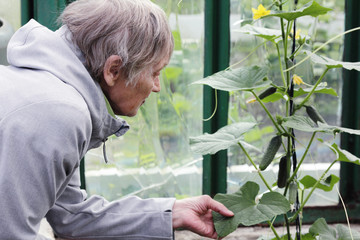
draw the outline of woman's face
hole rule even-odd
[[[120,73],[117,77],[114,82],[113,86],[102,86],[104,92],[113,110],[116,115],[128,116],[131,117],[136,115],[141,105],[144,104],[148,96],[153,92],[158,92],[161,90],[159,76],[161,71],[168,63],[168,59],[161,61],[153,67],[153,70],[149,73],[145,74],[141,74],[138,79],[135,86],[130,84],[126,86],[126,80]]]

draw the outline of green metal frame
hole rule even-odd
[[[208,76],[216,72],[226,69],[229,65],[230,51],[230,30],[229,26],[230,6],[230,0],[224,0],[218,1],[216,0],[205,0],[205,42],[204,77]],[[214,155],[208,155],[204,156],[203,167],[203,193],[212,196],[218,193],[226,193],[227,185],[227,151],[223,150]],[[204,118],[209,118],[216,107],[216,114],[209,120],[203,122],[203,132],[212,133],[227,124],[228,108],[229,96],[228,92],[219,91],[215,91],[208,86],[204,86],[203,99],[203,112]]]
[[[65,7],[68,2],[67,0],[21,0],[21,21],[23,25],[32,18],[36,19],[38,22],[52,30],[56,30],[58,27],[57,18]]]
[[[343,75],[344,79],[343,90],[342,126],[346,127],[360,129],[360,74],[356,71],[352,71],[344,70]],[[346,202],[359,202],[360,198],[360,167],[345,163],[341,163],[341,181],[340,183],[342,195]],[[345,36],[344,61],[356,62],[360,60],[360,32],[356,31]],[[360,2],[357,0],[346,0],[346,20],[345,24],[346,30],[360,26],[360,18],[358,11],[360,8]],[[341,147],[360,157],[360,137],[355,135],[342,134],[341,141]]]
[[[33,15],[34,9],[33,10],[34,6],[33,0],[21,0],[21,25],[23,25],[27,22],[32,18],[33,18],[34,14]]]
[[[356,129],[360,129],[360,75],[358,71],[349,71],[344,69],[343,74],[344,84],[343,82],[342,105],[342,126]],[[350,220],[355,221],[360,221],[360,167],[356,165],[342,162],[340,170],[340,192],[347,206]],[[344,43],[344,53],[343,60],[351,62],[360,62],[360,32],[356,31],[345,36]],[[358,14],[358,9],[360,9],[360,2],[357,0],[345,0],[345,30],[347,30],[360,26],[360,17]],[[341,134],[341,147],[359,157],[360,155],[360,137],[355,135],[345,134]],[[334,218],[334,222],[344,221],[346,220],[342,206],[338,206],[337,209],[332,210],[328,217],[330,218]]]

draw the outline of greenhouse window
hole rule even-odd
[[[203,24],[204,12],[204,1],[192,0],[183,2],[179,4],[175,1],[158,1],[153,1],[164,9],[168,17],[175,41],[175,49],[169,64],[161,73],[161,92],[157,94],[152,93],[135,118],[125,118],[132,128],[121,138],[112,137],[106,143],[106,147],[109,163],[105,165],[102,159],[103,154],[101,148],[90,151],[86,156],[86,189],[91,194],[100,194],[111,200],[128,195],[137,195],[143,197],[164,197],[175,196],[180,199],[189,196],[201,195],[202,185],[202,156],[192,154],[188,143],[189,135],[201,133],[202,125],[202,87],[190,84],[195,80],[201,78],[203,73],[203,50],[204,28]]]
[[[252,18],[252,8],[256,8],[251,1],[232,1],[230,22],[231,30],[231,65],[236,67],[262,64],[269,68],[269,78],[276,79],[275,84],[280,85],[282,77],[278,74],[279,62],[276,49],[270,41],[266,42],[263,38],[244,33],[238,31],[245,21]],[[245,141],[264,150],[271,137],[276,133],[276,129],[263,111],[260,104],[248,102],[254,96],[249,92],[232,92],[230,98],[229,122],[244,121],[255,121],[260,123],[255,129],[245,135]],[[297,34],[301,37],[307,37],[311,39],[300,51],[307,50],[312,51],[339,33],[344,32],[344,1],[327,1],[326,6],[334,10],[325,15],[316,18],[308,16],[302,17],[296,20]],[[228,177],[228,192],[233,192],[237,190],[239,184],[251,180],[260,184],[260,193],[266,189],[257,174],[253,174],[254,169],[248,167],[248,161],[239,147],[232,147],[229,152]],[[327,146],[315,140],[311,147],[309,155],[303,167],[298,174],[299,179],[307,175],[318,177],[325,171],[333,157],[333,153]],[[329,125],[341,125],[341,108],[340,95],[316,94],[314,99],[307,104],[314,104]],[[319,65],[313,65],[309,60],[296,67],[295,73],[300,76],[307,85],[313,85],[320,76],[324,70],[324,66]],[[320,191],[311,196],[308,206],[336,205],[339,203],[335,187],[331,192]],[[319,51],[318,54],[325,54],[337,60],[342,60],[343,48],[343,38],[338,38]],[[328,86],[334,89],[337,93],[341,94],[343,85],[341,68],[332,69],[325,80]],[[296,148],[297,158],[300,160],[306,149],[306,140],[311,138],[311,134],[295,131],[296,137]],[[268,18],[266,20],[258,21],[254,26],[272,29],[279,29],[280,20]],[[278,164],[275,163],[263,174],[269,182],[276,182],[278,171]],[[284,114],[285,108],[279,108],[279,101],[266,103],[269,110],[274,116]],[[331,169],[331,174],[340,176],[340,162]],[[326,139],[331,139],[332,135],[318,134],[315,136]],[[297,59],[298,63],[304,57],[299,53]],[[270,5],[271,1],[263,1],[264,5]],[[335,142],[340,143],[340,139],[338,136]],[[306,84],[302,88],[307,88]],[[280,159],[274,161],[277,163]]]
[[[262,45],[258,39],[235,31],[244,20],[251,18],[251,9],[255,3],[249,0],[214,1],[208,0],[175,1],[155,0],[167,13],[175,41],[175,50],[169,65],[162,73],[162,93],[152,96],[137,117],[126,119],[132,127],[131,131],[119,139],[110,138],[106,145],[110,161],[107,165],[103,162],[101,149],[92,151],[86,156],[86,166],[81,169],[85,171],[87,189],[90,194],[102,194],[111,200],[131,194],[136,194],[143,197],[163,197],[174,196],[178,198],[201,194],[232,193],[246,180],[258,181],[257,176],[246,162],[244,156],[239,149],[231,149],[212,156],[200,156],[193,153],[188,143],[188,138],[206,132],[211,133],[226,125],[241,118],[254,118],[261,121],[263,117],[255,104],[245,104],[248,96],[244,94],[217,92],[210,88],[190,84],[199,79],[225,69],[230,65],[242,66],[245,62],[237,63],[245,59],[250,62],[268,64],[271,68],[277,64],[272,53],[265,54],[266,45]],[[340,104],[334,103],[334,98],[319,95],[314,102],[328,123],[340,123],[345,127],[359,129],[360,114],[359,107],[360,102],[359,73],[351,71],[332,70],[327,82],[333,86],[342,100]],[[321,1],[333,10],[328,19],[311,20],[306,18],[298,22],[298,27],[311,30],[305,34],[314,34],[316,40],[312,46],[317,46],[340,32],[360,25],[360,21],[357,11],[360,7],[360,3],[354,0],[338,1]],[[337,187],[345,200],[351,208],[350,217],[358,219],[360,215],[358,202],[360,194],[358,183],[360,174],[359,168],[342,162],[331,169],[335,175],[340,175],[341,179]],[[72,1],[63,1],[21,0],[22,25],[32,17],[52,29],[56,28],[55,20],[65,5]],[[360,32],[355,32],[338,39],[322,50],[331,54],[333,59],[348,61],[360,61]],[[304,210],[308,220],[320,212],[332,221],[341,221],[345,219],[335,191],[325,194],[316,195],[309,209]],[[316,163],[310,161],[306,163],[302,173],[318,175],[326,164],[327,157],[332,153],[316,145],[311,151],[313,159],[322,158],[324,162]],[[245,137],[256,145],[267,142],[274,130],[266,121],[263,126],[257,128]],[[360,138],[344,134],[336,142],[355,155],[360,156]],[[321,70],[320,66],[311,67],[311,72],[305,64],[300,74],[306,82],[311,83]],[[275,164],[266,171],[268,179],[275,178],[278,166]],[[298,143],[297,147],[299,158],[304,151],[304,147]],[[249,52],[255,47],[259,46],[255,52]],[[262,3],[269,6],[270,0]]]

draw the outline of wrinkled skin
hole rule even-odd
[[[136,115],[140,107],[144,104],[146,100],[152,92],[156,93],[161,91],[159,75],[161,70],[168,64],[169,59],[167,58],[163,59],[154,65],[149,72],[141,74],[138,78],[135,86],[127,84],[127,79],[119,69],[121,65],[121,60],[119,56],[113,55],[107,59],[104,68],[103,77],[100,82],[101,88],[110,104],[112,109],[116,115],[127,116],[132,117]]]

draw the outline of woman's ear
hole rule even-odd
[[[115,55],[111,55],[106,61],[104,65],[103,77],[107,85],[111,87],[114,86],[115,82],[118,80],[121,73],[120,71],[121,63],[121,59],[119,56]]]

